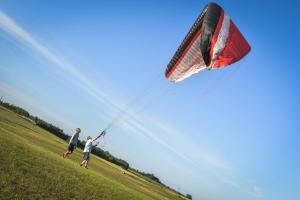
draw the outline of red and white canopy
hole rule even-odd
[[[250,50],[250,46],[233,22],[220,6],[214,3],[209,3],[204,9],[194,24],[169,63],[165,74],[168,79],[173,82],[177,82],[183,80],[188,77],[205,69],[213,69],[227,66],[243,58]]]

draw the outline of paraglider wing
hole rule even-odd
[[[175,82],[181,81],[188,77],[205,69],[213,69],[227,66],[243,58],[251,49],[248,43],[233,22],[220,6],[214,3],[209,3],[202,12],[195,22],[168,65],[165,74],[168,80]]]

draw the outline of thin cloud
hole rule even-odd
[[[191,159],[186,155],[177,150],[171,146],[163,140],[157,136],[154,132],[144,126],[143,123],[140,122],[136,120],[132,120],[128,121],[122,122],[123,126],[123,128],[129,128],[137,133],[143,133],[143,135],[151,139],[167,149],[181,158],[187,161],[191,161]]]
[[[225,177],[220,180],[224,181],[222,182],[233,187],[237,189],[241,189],[241,188],[240,184],[235,181],[233,181],[233,180],[226,177]]]
[[[233,178],[231,177],[225,177],[225,176],[221,178],[221,181],[225,184],[236,189],[241,191],[250,196],[251,196],[252,199],[262,199],[264,195],[263,192],[263,190],[258,186],[244,179],[239,180],[239,181],[231,179]]]
[[[40,113],[44,113],[46,115],[50,118],[56,123],[60,123],[64,124],[67,128],[72,129],[77,126],[76,125],[76,124],[56,114],[40,104],[40,103],[36,101],[28,96],[24,94],[20,91],[13,88],[2,82],[0,84],[0,90],[3,95],[6,95],[12,97],[13,99],[17,99],[21,101],[25,104],[26,104],[32,108],[34,108],[34,110]]]
[[[259,186],[255,185],[253,187],[252,193],[255,197],[260,199],[263,198],[263,192],[261,188]]]
[[[82,89],[90,95],[97,99],[99,101],[109,106],[114,107],[118,107],[120,110],[121,105],[116,105],[116,103],[111,102],[110,97],[103,93],[85,76],[74,66],[65,60],[60,58],[39,42],[12,19],[0,10],[0,28],[8,34],[19,41],[23,44],[31,48],[48,60],[53,63],[61,70],[67,73],[76,79],[76,82],[79,86]]]
[[[185,148],[181,148],[183,153],[181,154],[186,154],[185,157],[189,157],[189,160],[194,160],[192,161],[196,162],[201,165],[205,165],[209,168],[216,168],[223,171],[232,171],[233,169],[226,161],[219,156],[210,152],[209,152],[203,148],[201,149],[198,144],[197,144],[186,136],[183,132],[174,127],[170,124],[166,123],[167,122],[162,123],[162,120],[152,120],[152,123],[156,125],[161,131],[162,129],[162,133],[165,133],[167,138],[172,138],[168,141],[170,142],[172,141],[171,139],[174,138],[175,142],[181,146],[184,146]]]

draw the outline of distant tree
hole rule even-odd
[[[162,185],[165,185],[160,181],[161,180],[157,177],[152,173],[148,173],[142,172],[136,169],[131,168],[131,170],[148,178]]]
[[[35,120],[36,125],[46,130],[60,138],[64,140],[67,140],[69,136],[64,133],[63,130],[53,125],[52,124],[38,118],[33,119]]]
[[[126,161],[119,158],[117,158],[112,155],[107,151],[103,151],[101,148],[97,147],[92,150],[93,155],[94,154],[97,155],[97,156],[102,158],[119,166],[120,166],[126,170],[129,168],[129,164]]]
[[[192,200],[192,196],[189,194],[187,194],[186,197],[187,198],[191,200]]]
[[[29,117],[30,117],[29,111],[28,113],[26,110],[25,110],[19,107],[12,104],[10,104],[6,102],[0,101],[0,105],[1,105],[6,108],[22,116]]]

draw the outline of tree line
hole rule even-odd
[[[132,171],[136,173],[140,174],[154,181],[163,185],[165,185],[160,181],[161,180],[157,177],[152,173],[148,173],[140,171],[136,169],[133,169],[131,168]]]

